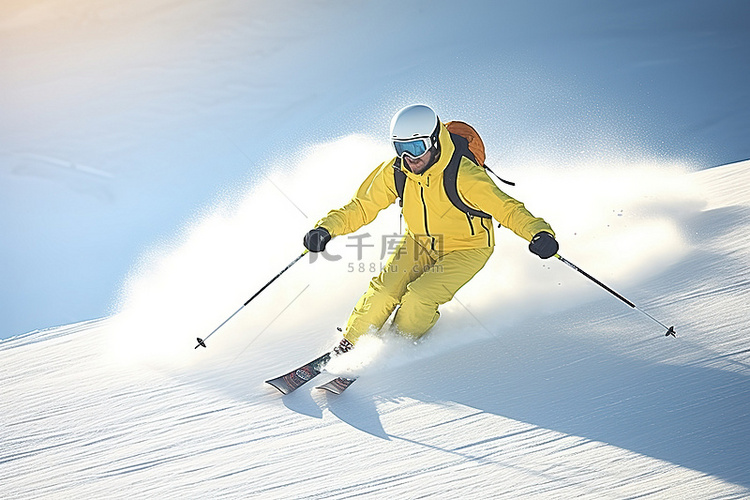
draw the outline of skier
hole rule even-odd
[[[521,203],[500,190],[457,136],[451,134],[431,107],[416,103],[399,110],[390,121],[390,137],[397,156],[381,164],[367,177],[350,202],[343,207],[331,211],[304,236],[303,244],[310,252],[322,252],[333,237],[350,234],[374,220],[378,213],[400,199],[407,231],[380,274],[373,278],[348,319],[343,338],[334,350],[338,354],[349,351],[362,335],[380,330],[395,309],[393,326],[398,333],[416,339],[428,332],[439,319],[439,306],[451,300],[457,291],[480,271],[493,253],[495,240],[491,217],[529,242],[529,250],[543,259],[554,257],[559,247],[552,229],[543,219],[534,217]]]

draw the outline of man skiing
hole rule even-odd
[[[333,237],[352,233],[374,220],[378,213],[400,199],[407,231],[380,274],[373,278],[349,317],[343,338],[334,351],[339,354],[348,351],[363,334],[379,331],[395,309],[393,326],[398,333],[417,339],[428,332],[439,318],[439,306],[451,300],[457,291],[480,271],[493,252],[495,241],[492,218],[529,242],[530,251],[544,259],[554,256],[559,248],[552,229],[543,219],[534,217],[522,204],[499,189],[467,148],[463,138],[450,133],[431,107],[415,103],[395,113],[390,125],[390,137],[397,156],[381,164],[367,177],[350,202],[341,208],[330,211],[304,238],[304,246],[312,252],[322,252]]]

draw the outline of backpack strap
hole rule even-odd
[[[396,160],[393,166],[394,170],[394,177],[395,185],[399,202],[399,206],[403,208],[403,200],[404,190],[406,179],[406,175],[401,169],[401,159],[399,156]]]
[[[491,173],[499,180],[504,183],[511,186],[515,186],[515,182],[509,181],[504,179],[499,176],[486,165],[484,165],[484,168]]]
[[[449,199],[455,207],[470,216],[491,219],[491,215],[468,206],[459,196],[457,186],[457,175],[461,158],[465,156],[476,163],[475,157],[468,148],[468,141],[461,136],[451,133],[451,139],[455,146],[455,151],[443,173],[443,182],[445,191]]]

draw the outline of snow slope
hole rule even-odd
[[[679,338],[665,338],[661,329],[561,264],[534,259],[512,235],[503,234],[489,267],[448,305],[433,333],[418,347],[391,339],[369,339],[350,366],[380,352],[344,396],[329,396],[305,387],[284,398],[262,383],[328,348],[370,274],[345,270],[355,260],[345,240],[334,242],[342,260],[298,264],[210,340],[208,349],[193,350],[195,336],[206,334],[294,256],[296,237],[280,242],[272,256],[247,234],[237,235],[258,204],[271,200],[291,219],[295,210],[313,217],[324,207],[295,193],[310,171],[351,147],[383,147],[359,136],[315,148],[293,166],[296,182],[265,182],[249,191],[235,206],[218,208],[196,221],[183,239],[146,259],[126,285],[117,317],[35,332],[0,342],[1,417],[0,490],[2,498],[352,498],[750,498],[750,348],[749,331],[750,251],[750,161],[689,174],[677,167],[642,165],[604,171],[585,166],[556,179],[555,188],[579,188],[581,196],[548,217],[560,227],[561,253],[632,299],[640,308],[676,327]],[[392,231],[398,216],[384,213],[370,234]],[[531,196],[532,211],[550,213],[543,196]],[[352,189],[351,178],[331,187],[344,198]],[[289,186],[288,198],[305,202],[290,204],[273,184]],[[640,236],[639,245],[621,245]],[[300,228],[310,222],[298,214]]]

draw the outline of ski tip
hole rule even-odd
[[[326,391],[333,394],[339,395],[343,393],[356,379],[350,379],[342,377],[338,377],[326,383],[316,387],[316,389]]]
[[[284,395],[290,394],[293,390],[282,380],[276,379],[266,380],[265,382],[276,389]]]

